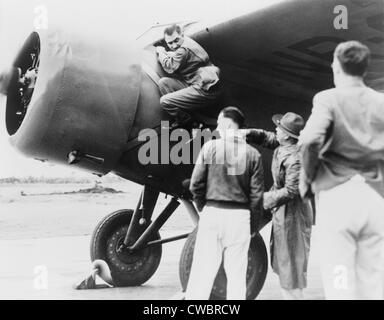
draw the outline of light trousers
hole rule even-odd
[[[224,268],[227,279],[227,300],[242,300],[246,299],[246,275],[248,263],[248,253],[250,242],[250,214],[249,210],[242,210],[226,209],[211,207],[205,207],[200,216],[191,270],[186,292],[186,300],[205,300],[209,299],[213,284],[222,261],[224,258]]]
[[[283,288],[281,288],[281,292],[284,300],[304,300],[304,290],[302,289],[296,288],[298,289],[292,289],[288,290]]]
[[[357,175],[350,180],[329,190],[319,192],[318,204],[318,218],[319,240],[321,244],[321,270],[326,299],[383,299],[383,263],[384,229],[384,199],[373,189],[367,184],[361,176]]]

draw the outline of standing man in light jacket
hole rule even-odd
[[[162,46],[155,47],[158,55],[158,59],[164,71],[171,76],[161,78],[159,82],[159,90],[162,95],[160,102],[162,107],[175,121],[172,123],[171,128],[183,127],[187,128],[192,126],[193,120],[191,113],[212,105],[216,102],[220,94],[219,68],[212,64],[207,52],[194,40],[184,35],[183,31],[179,25],[174,24],[164,30],[164,39],[168,47],[168,51]]]
[[[282,295],[285,300],[300,300],[304,298],[303,290],[307,285],[307,270],[309,255],[313,215],[312,210],[308,202],[303,202],[299,194],[299,179],[301,164],[297,146],[298,136],[305,123],[301,116],[290,111],[284,115],[278,114],[273,116],[272,120],[276,126],[276,133],[257,129],[247,129],[247,141],[274,150],[271,169],[274,183],[271,189],[264,193],[264,209],[272,211],[271,256],[272,268],[279,276]]]
[[[264,182],[261,156],[257,150],[246,143],[245,137],[239,133],[239,129],[243,127],[244,117],[241,111],[234,107],[227,107],[222,110],[218,118],[218,129],[221,139],[211,140],[205,143],[200,153],[191,178],[190,187],[196,205],[200,215],[191,271],[186,292],[186,299],[209,299],[213,284],[223,258],[227,281],[227,300],[246,299],[246,276],[251,233],[258,232],[257,226],[262,213],[262,199],[264,188]]]
[[[335,88],[323,91],[314,96],[312,113],[300,137],[302,151],[303,163],[300,181],[300,192],[303,197],[307,197],[312,191],[317,195],[319,239],[321,246],[321,270],[326,299],[383,299],[383,283],[382,274],[384,235],[384,95],[366,86],[363,79],[366,74],[370,55],[369,48],[357,41],[348,41],[338,45],[335,50],[332,66]]]

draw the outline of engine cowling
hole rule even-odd
[[[140,61],[140,50],[131,43],[120,41],[111,41],[107,39],[86,38],[57,31],[46,33],[34,32],[28,37],[12,65],[19,74],[19,79],[9,87],[6,105],[6,124],[12,145],[29,157],[56,163],[78,162],[77,166],[98,174],[105,174],[113,168],[120,158],[131,131],[137,109],[140,91],[142,73]],[[35,73],[35,78],[28,77],[30,73]]]

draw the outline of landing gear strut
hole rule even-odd
[[[110,268],[113,281],[116,286],[135,286],[143,284],[155,273],[160,263],[162,252],[162,244],[169,242],[187,238],[181,256],[179,266],[179,273],[182,289],[186,289],[193,257],[193,252],[197,229],[190,233],[183,234],[165,239],[160,238],[159,230],[178,207],[182,201],[196,225],[198,220],[198,214],[192,202],[187,199],[173,197],[161,213],[152,221],[152,216],[160,191],[145,185],[139,201],[135,210],[121,210],[111,213],[100,222],[93,233],[91,241],[91,257],[92,261],[99,259],[106,261]],[[247,299],[254,299],[260,291],[265,281],[268,264],[266,249],[262,237],[258,234],[251,241],[249,253],[247,275]],[[221,267],[216,278],[211,294],[211,299],[226,299],[226,279],[224,269]]]
[[[103,219],[97,226],[92,236],[91,243],[91,260],[101,259],[106,261],[110,268],[112,277],[116,286],[135,286],[140,285],[148,280],[156,271],[160,262],[162,253],[162,243],[178,240],[188,237],[189,233],[182,235],[165,239],[160,238],[159,230],[180,204],[178,200],[173,197],[165,208],[153,222],[151,219],[158,197],[159,191],[145,185],[137,206],[135,210],[120,210],[112,213]]]

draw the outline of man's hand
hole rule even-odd
[[[158,47],[155,47],[157,54],[164,53],[166,52],[166,49],[165,48],[161,46],[156,46]]]
[[[266,210],[271,210],[273,207],[273,200],[271,196],[271,193],[269,192],[265,192],[263,195],[263,209]]]
[[[311,189],[311,184],[307,178],[306,180],[305,174],[302,173],[300,176],[299,183],[299,190],[301,198],[304,199],[311,198],[309,197],[313,196],[313,193]]]

